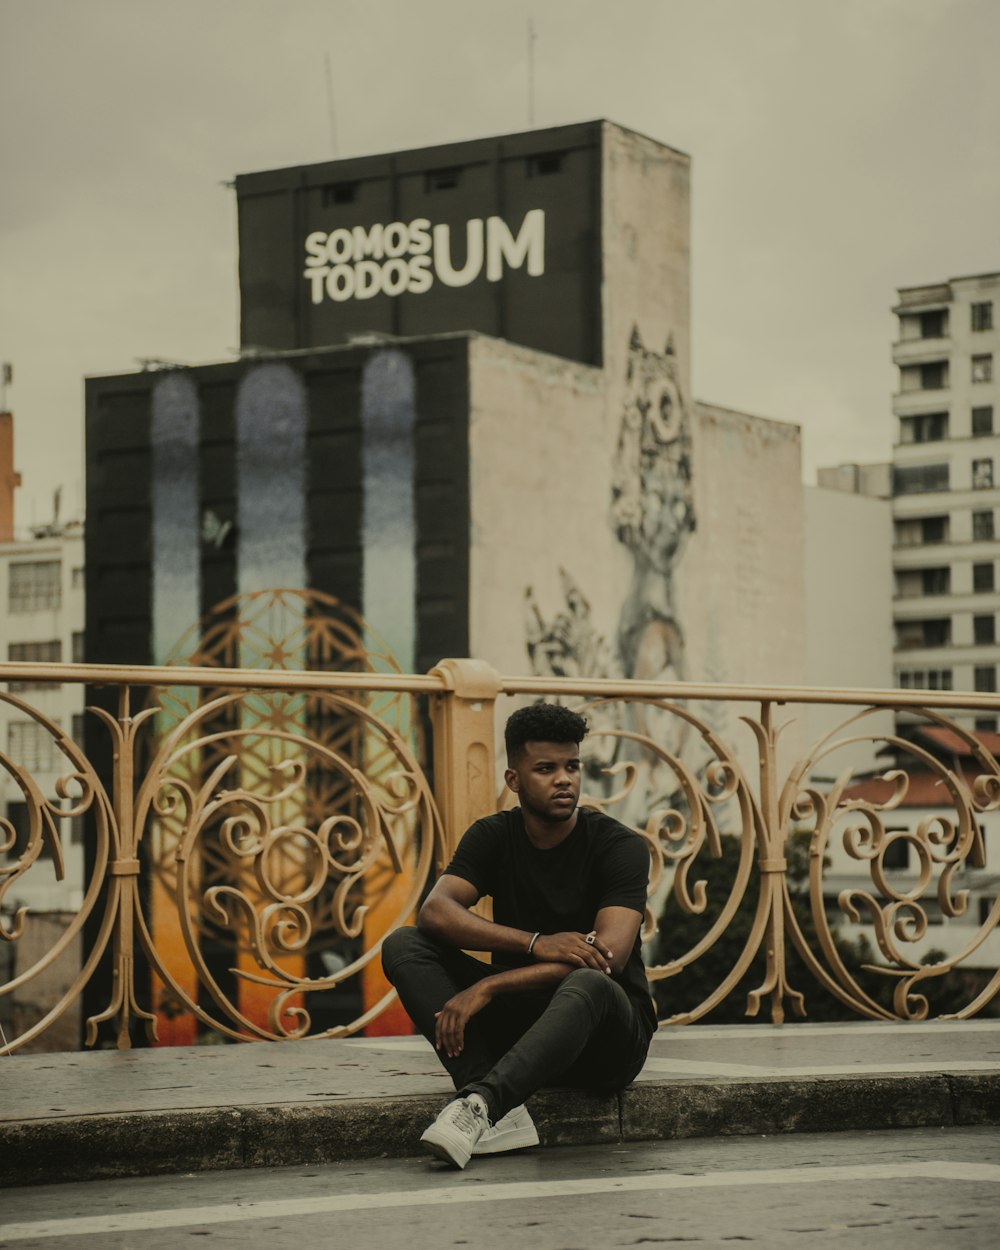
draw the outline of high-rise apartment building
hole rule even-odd
[[[899,370],[899,387],[892,400],[896,429],[893,454],[892,499],[894,538],[894,665],[898,687],[991,692],[998,690],[997,616],[1000,611],[997,511],[1000,506],[1000,435],[997,424],[1000,413],[1000,272],[959,278],[931,285],[900,288],[895,312],[900,326],[892,357]],[[974,728],[996,730],[996,716],[958,716]]]

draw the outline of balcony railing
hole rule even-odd
[[[137,1024],[151,1041],[272,1040],[406,1029],[406,1021],[380,971],[378,954],[385,934],[409,919],[467,825],[511,800],[499,785],[496,726],[524,698],[558,699],[588,715],[583,802],[617,816],[645,838],[651,857],[649,904],[643,930],[649,978],[663,1022],[693,1022],[738,1000],[737,1012],[753,1018],[767,999],[771,1021],[783,1021],[786,1003],[799,1015],[857,1014],[877,1019],[971,1016],[989,1006],[1000,988],[996,954],[1000,880],[986,864],[982,826],[1000,807],[1000,765],[982,742],[948,713],[1000,711],[999,696],[917,691],[820,690],[500,676],[482,662],[449,659],[425,675],[0,663],[0,706],[48,740],[57,765],[43,776],[0,748],[0,775],[23,806],[20,824],[0,810],[0,950],[10,971],[0,985],[1,1050],[33,1044],[83,1001],[86,1044],[131,1045]],[[80,823],[86,858],[80,901],[42,950],[40,919],[26,902],[32,878],[61,879]],[[88,753],[21,695],[2,690],[24,680],[89,685]],[[965,771],[893,730],[891,712],[905,709],[973,762]],[[948,952],[927,950],[929,916],[946,918],[956,939]],[[877,778],[856,773],[861,749],[893,757]],[[802,734],[806,706],[822,707],[828,725],[814,742]],[[903,840],[911,872],[903,883],[892,870]]]

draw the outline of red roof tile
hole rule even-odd
[[[907,791],[899,806],[903,808],[947,808],[953,805],[951,793],[938,774],[924,771],[910,773]],[[859,782],[845,790],[843,798],[875,803],[885,803],[894,792],[894,784],[881,778],[870,778]],[[971,793],[979,772],[965,771],[963,775],[966,787]]]

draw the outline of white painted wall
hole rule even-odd
[[[890,501],[821,487],[805,487],[805,541],[806,685],[819,687],[888,690],[893,686],[892,657],[892,522]],[[877,767],[874,745],[861,743],[839,749],[817,763],[814,775],[821,778],[834,777],[847,767],[865,772]],[[805,745],[815,743],[853,715],[856,709],[811,707],[804,719]],[[878,736],[892,731],[893,717],[888,712],[866,717],[857,727],[836,736],[838,740],[857,734]]]

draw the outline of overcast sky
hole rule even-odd
[[[233,174],[527,129],[527,21],[536,28],[536,125],[543,126],[605,117],[690,153],[693,161],[693,373],[696,398],[802,424],[806,481],[820,464],[886,458],[890,446],[895,287],[1000,268],[1000,1],[990,0],[167,0],[0,0],[0,359],[15,365],[7,402],[16,420],[20,526],[49,518],[54,487],[64,486],[64,513],[79,511],[82,498],[83,375],[130,371],[143,356],[195,363],[229,359],[238,342],[235,194],[224,185]],[[334,153],[325,68],[327,54],[333,69],[337,149]]]

